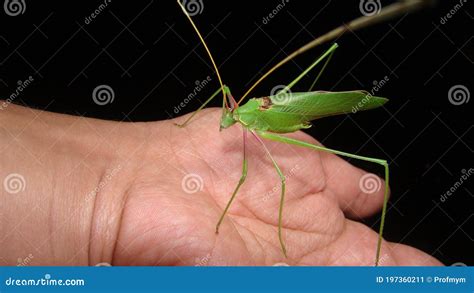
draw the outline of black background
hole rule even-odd
[[[369,112],[320,120],[308,132],[330,147],[363,155],[387,159],[390,163],[392,196],[386,223],[385,237],[389,240],[415,246],[435,256],[447,265],[460,262],[474,265],[473,238],[473,208],[474,198],[471,177],[445,201],[439,198],[457,182],[465,170],[474,169],[472,150],[472,113],[469,101],[455,106],[448,99],[448,90],[455,85],[463,85],[473,92],[473,66],[474,54],[472,36],[473,19],[472,4],[468,2],[443,25],[440,21],[459,1],[439,1],[436,6],[351,34],[347,34],[337,41],[340,45],[317,88],[323,90],[371,89],[374,81],[381,81],[386,75],[389,80],[377,93],[390,99],[385,108]],[[1,26],[0,41],[0,97],[6,100],[15,90],[18,82],[32,77],[35,81],[13,102],[50,111],[121,121],[153,121],[178,116],[192,111],[218,87],[217,79],[202,45],[175,1],[134,1],[132,5],[113,1],[87,25],[85,20],[103,1],[46,3],[38,1],[27,1],[25,13],[11,17],[0,11]],[[201,13],[193,17],[210,47],[225,82],[237,98],[262,74],[280,59],[324,32],[361,15],[358,1],[290,1],[265,25],[262,20],[282,1],[203,1]],[[288,83],[330,45],[326,44],[296,59],[271,76],[254,91],[253,96],[266,96],[274,86]],[[114,101],[102,106],[95,104],[92,98],[92,89],[103,84],[109,85],[115,93]],[[195,88],[195,82],[204,80],[208,75],[213,81],[177,115],[173,110]],[[302,80],[293,90],[305,91],[311,83],[314,74]],[[377,166],[352,162],[374,172],[380,172]],[[374,217],[368,224],[377,223]],[[392,2],[382,1],[385,6]]]

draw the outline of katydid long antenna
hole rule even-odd
[[[204,40],[204,39],[197,28],[191,17],[188,13],[186,9],[179,0],[177,0],[178,5],[180,6],[183,12],[187,17],[193,27],[209,56],[213,66],[216,72],[220,85],[220,90],[222,91],[223,97],[223,103],[228,109],[229,107],[227,100],[226,93],[226,92],[218,69],[211,53]],[[237,103],[236,106],[238,105]]]
[[[354,31],[398,16],[403,13],[408,13],[419,9],[433,2],[432,0],[400,0],[399,2],[389,5],[382,9],[377,14],[370,16],[361,16],[344,25],[338,27],[317,38],[293,52],[270,69],[255,82],[239,100],[237,104],[240,104],[256,86],[277,69],[297,56],[317,46],[337,38],[341,36],[348,31]]]

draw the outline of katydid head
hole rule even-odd
[[[224,108],[220,123],[220,127],[219,130],[225,129],[231,126],[237,122],[234,118],[233,111],[230,110],[226,108]]]

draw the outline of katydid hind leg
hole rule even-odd
[[[231,197],[226,205],[226,206],[220,217],[216,226],[216,234],[218,234],[219,230],[219,228],[226,214],[237,194],[241,186],[245,181],[247,174],[247,166],[246,149],[247,131],[244,127],[243,132],[243,158],[242,173],[238,183],[236,187],[233,192]]]
[[[287,257],[287,254],[285,244],[283,240],[282,231],[282,223],[283,209],[285,197],[285,188],[286,190],[285,177],[281,170],[268,149],[262,139],[253,131],[252,132],[252,133],[261,144],[263,147],[266,153],[269,157],[271,160],[280,178],[281,184],[281,193],[279,209],[278,218],[278,234],[280,245],[282,249],[284,256]]]
[[[284,93],[287,92],[297,83],[307,74],[317,65],[323,60],[333,55],[331,54],[336,50],[338,46],[337,43],[335,43],[317,59],[309,66],[289,84],[283,89],[280,91]]]
[[[383,239],[383,231],[384,227],[387,208],[389,185],[389,170],[388,163],[384,160],[379,159],[375,158],[365,157],[340,151],[313,144],[276,134],[263,131],[257,131],[257,134],[261,137],[271,140],[284,143],[305,147],[319,151],[323,151],[355,159],[376,163],[380,164],[384,167],[385,175],[385,185],[383,205],[379,231],[379,235],[377,243],[375,261],[375,265],[378,266],[380,258],[381,247]]]
[[[308,91],[312,91],[314,88],[319,79],[329,63],[334,53],[334,51],[331,51],[331,52],[328,57],[327,57],[325,62],[322,67],[315,79],[308,90]]]

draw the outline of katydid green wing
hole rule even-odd
[[[276,94],[270,97],[272,104],[267,111],[298,115],[304,120],[309,121],[323,117],[348,113],[354,113],[360,111],[367,110],[379,107],[386,103],[389,99],[373,96],[364,91],[351,91],[335,92],[317,91],[315,92],[287,93]]]

